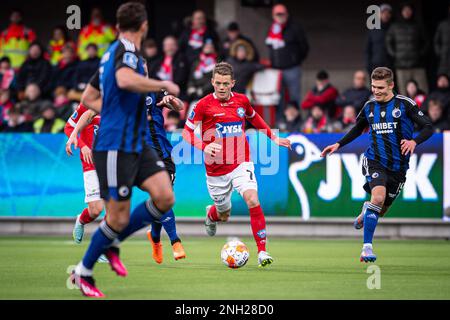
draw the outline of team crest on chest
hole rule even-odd
[[[149,106],[151,105],[153,101],[152,97],[148,96],[146,98],[146,105]]]
[[[395,108],[394,110],[393,108],[392,115],[394,118],[399,118],[401,115],[401,110],[399,108]]]
[[[243,107],[239,107],[237,110],[237,113],[239,117],[243,118],[245,115],[245,109]]]

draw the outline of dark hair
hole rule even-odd
[[[378,67],[374,69],[371,75],[371,79],[374,80],[386,80],[389,84],[393,82],[394,80],[394,75],[391,69],[390,69],[386,67]]]
[[[240,30],[239,26],[237,22],[232,22],[228,24],[227,29],[229,31],[238,31]]]
[[[86,50],[90,49],[88,48],[94,48],[97,52],[98,50],[98,46],[94,43],[90,43],[86,46]]]
[[[145,21],[147,21],[147,14],[145,6],[141,3],[135,2],[128,2],[121,5],[118,9],[116,15],[117,22],[119,27],[119,30],[123,32],[128,31],[137,32]]]
[[[155,40],[151,38],[147,39],[146,38],[143,42],[142,47],[145,48],[153,47],[157,47],[157,44]]]
[[[8,62],[6,63],[11,64],[11,61],[9,57],[7,56],[5,56],[0,59],[0,64],[4,62]]]
[[[168,113],[167,117],[170,118],[175,118],[180,119],[180,113],[178,111],[172,110]]]
[[[70,39],[69,38],[67,30],[64,25],[58,25],[53,28],[53,31],[58,30],[62,31],[64,40],[66,41]]]
[[[322,70],[318,72],[316,76],[317,80],[324,80],[329,79],[329,76],[327,72],[328,71]]]
[[[216,64],[213,70],[212,77],[216,76],[215,75],[215,74],[224,75],[230,75],[233,80],[234,78],[234,74],[232,65],[226,62],[220,62]]]

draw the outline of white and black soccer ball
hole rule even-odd
[[[242,267],[246,264],[249,258],[249,251],[246,245],[242,242],[238,240],[231,240],[226,243],[223,247],[221,251],[221,259],[224,264],[228,267],[234,269]]]

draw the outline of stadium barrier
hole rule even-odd
[[[360,210],[362,202],[368,198],[362,187],[364,180],[361,169],[361,156],[367,145],[367,135],[362,136],[333,155],[326,158],[320,158],[320,149],[340,139],[341,134],[316,134],[306,135],[295,133],[288,135],[292,142],[293,151],[277,147],[262,134],[250,131],[248,135],[252,156],[256,163],[255,169],[262,206],[267,216],[283,217],[316,218],[354,217]],[[73,217],[85,208],[83,182],[81,166],[77,151],[72,158],[65,154],[66,137],[62,134],[0,134],[0,217]],[[417,149],[411,159],[407,179],[402,192],[390,210],[388,218],[429,218],[443,219],[444,206],[449,207],[450,133],[436,134]],[[211,203],[206,187],[202,153],[183,141],[180,132],[169,136],[175,147],[172,154],[177,166],[175,188],[176,200],[175,211],[178,217],[204,217],[205,206]],[[233,216],[248,216],[248,210],[236,191],[232,196]],[[146,194],[136,188],[133,192],[132,204],[137,204],[146,198]],[[447,195],[444,202],[444,190]]]

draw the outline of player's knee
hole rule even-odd
[[[385,196],[380,194],[376,195],[375,193],[371,198],[371,203],[377,206],[382,207],[383,207],[385,199]]]
[[[259,205],[259,201],[258,196],[256,192],[252,192],[248,194],[245,194],[244,198],[248,207],[251,208],[255,207]]]
[[[89,212],[92,217],[97,218],[102,212],[104,208],[104,205],[102,201],[96,201],[88,203],[88,206]]]
[[[173,206],[175,202],[175,199],[174,194],[172,191],[168,191],[160,194],[155,198],[154,197],[154,201],[159,210],[164,212],[170,210]]]

